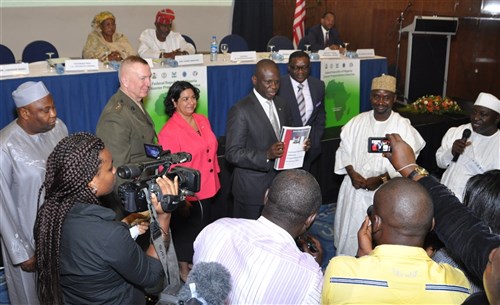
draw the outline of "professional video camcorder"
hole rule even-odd
[[[132,179],[134,180],[121,184],[118,188],[118,193],[127,212],[136,212],[148,210],[148,201],[152,193],[156,195],[158,200],[161,204],[162,208],[165,212],[170,212],[176,209],[180,201],[185,200],[186,196],[192,196],[200,190],[200,171],[186,167],[178,166],[170,170],[171,165],[191,161],[191,154],[185,152],[181,152],[173,154],[169,150],[163,151],[160,145],[144,144],[146,155],[156,160],[135,164],[128,164],[117,167],[117,175],[123,179]],[[179,195],[163,195],[159,186],[156,182],[156,178],[165,175],[172,181],[177,175],[179,184]]]

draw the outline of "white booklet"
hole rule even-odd
[[[306,151],[304,149],[304,143],[309,137],[311,126],[293,127],[283,126],[281,130],[281,134],[280,138],[283,143],[284,141],[284,149],[282,157],[275,159],[274,169],[278,170],[282,170],[298,168],[302,167]]]

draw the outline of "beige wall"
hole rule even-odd
[[[55,45],[61,57],[80,57],[88,34],[91,30],[91,22],[94,16],[101,11],[109,9],[117,18],[117,31],[126,35],[134,48],[138,48],[138,39],[141,32],[147,28],[153,28],[154,19],[157,11],[163,8],[155,6],[105,6],[89,7],[54,7],[32,8],[0,8],[0,43],[9,47],[14,53],[16,59],[20,59],[24,47],[33,40],[47,40]],[[208,6],[204,7],[182,6],[171,6],[177,15],[174,24],[174,31],[188,35],[195,41],[198,51],[203,52],[209,51],[211,36],[216,35],[220,39],[231,32],[233,6]]]

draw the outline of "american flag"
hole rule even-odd
[[[305,0],[296,0],[296,3],[293,24],[293,44],[296,49],[298,45],[300,40],[300,39],[304,37],[305,27],[304,29],[305,11]]]

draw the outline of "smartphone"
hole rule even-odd
[[[146,144],[145,142],[144,146],[145,152],[147,157],[155,159],[158,159],[163,151],[162,146],[153,144]]]
[[[378,153],[391,152],[391,149],[390,140],[384,137],[370,137],[368,140],[368,152],[371,153]]]

